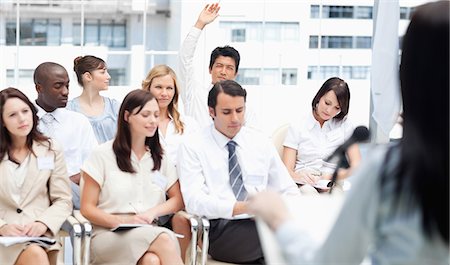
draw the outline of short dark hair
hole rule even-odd
[[[216,47],[211,53],[209,68],[211,70],[215,61],[219,56],[230,57],[235,61],[236,74],[238,72],[240,60],[240,55],[238,51],[234,48],[230,46],[226,45],[227,46],[220,47]]]
[[[57,63],[53,62],[43,62],[45,63],[41,63],[35,70],[33,76],[33,78],[35,85],[41,84],[41,82],[46,80],[51,73],[50,70],[55,69],[53,68],[58,68],[62,69],[67,72],[65,68],[61,65]]]
[[[224,93],[230,96],[235,97],[244,97],[244,102],[246,101],[246,97],[247,93],[245,89],[243,89],[241,85],[235,81],[233,80],[225,80],[223,81],[217,82],[211,89],[209,92],[208,99],[208,106],[214,109],[217,104],[217,98],[220,93]]]
[[[136,89],[128,93],[125,97],[122,103],[119,111],[117,131],[116,136],[113,142],[113,150],[116,156],[116,161],[119,168],[124,172],[135,173],[135,171],[131,162],[131,135],[129,123],[125,119],[125,112],[128,111],[132,115],[133,110],[138,107],[138,114],[146,104],[148,102],[156,98],[148,91],[140,89]],[[150,150],[154,165],[153,170],[157,170],[161,169],[163,150],[159,141],[159,134],[157,128],[155,134],[151,137],[146,137],[145,144]]]
[[[334,119],[341,120],[348,114],[350,98],[350,93],[348,85],[345,81],[337,77],[332,77],[325,81],[324,83],[315,96],[312,101],[312,109],[315,110],[318,103],[323,96],[331,90],[335,92],[341,110],[339,114],[334,117]]]

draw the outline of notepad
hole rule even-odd
[[[111,229],[110,230],[110,231],[115,232],[126,231],[135,228],[140,227],[153,226],[155,225],[147,224],[121,224]],[[179,234],[175,233],[174,233],[177,238],[184,238],[184,235]]]
[[[51,238],[45,237],[10,237],[0,236],[0,244],[5,246],[6,247],[16,244],[31,242],[36,243],[43,247],[47,248],[55,244],[56,240]]]

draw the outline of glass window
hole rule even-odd
[[[309,41],[309,47],[310,49],[317,48],[318,48],[318,36],[310,36]]]
[[[373,17],[373,8],[369,6],[357,6],[355,12],[355,18],[360,19],[372,19]]]
[[[60,45],[61,41],[61,23],[60,19],[35,19],[29,18],[27,19],[21,19],[20,24],[20,44],[28,46],[55,46]],[[6,45],[15,45],[16,39],[16,22],[6,22]]]
[[[111,77],[109,85],[112,86],[122,86],[127,85],[128,81],[127,83],[126,69],[124,68],[108,68],[108,73],[109,73]]]
[[[297,69],[293,68],[284,68],[286,69],[282,69],[282,84],[285,85],[297,85]]]
[[[274,41],[281,41],[281,23],[277,22],[266,22],[264,28],[264,36],[265,40]]]
[[[21,87],[28,86],[33,84],[33,77],[34,69],[19,69],[18,74],[18,83],[16,86]],[[15,86],[14,74],[14,69],[7,69],[6,72],[6,82],[7,86]]]
[[[313,18],[319,18],[319,15],[320,9],[319,5],[311,5],[310,12],[310,17]]]
[[[323,11],[322,13],[324,18],[353,18],[353,6],[325,6],[323,7]]]
[[[86,20],[85,23],[84,41],[86,46],[98,46],[99,44],[99,29],[98,20]]]
[[[264,69],[263,71],[262,80],[262,84],[265,85],[279,85],[280,83],[280,78],[279,69],[274,68],[270,68],[268,69]]]
[[[356,48],[361,49],[370,49],[371,47],[372,37],[358,36],[356,38]]]
[[[16,26],[14,22],[7,22],[6,25],[6,45],[16,45]]]
[[[343,71],[342,76],[342,78],[346,80],[351,79],[369,79],[370,77],[370,67],[368,66],[343,66],[342,71]]]
[[[244,85],[260,85],[260,69],[254,68],[241,68],[243,69],[239,69],[239,73],[237,76],[236,80],[239,84]]]
[[[246,40],[246,30],[243,28],[239,29],[232,29],[231,32],[231,41],[234,42],[245,42]]]
[[[400,19],[408,19],[408,18],[409,14],[408,16],[409,11],[407,7],[400,7]]]
[[[299,23],[295,22],[284,22],[282,23],[281,24],[281,40],[284,41],[297,41],[300,39],[299,34]]]

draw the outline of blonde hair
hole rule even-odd
[[[142,83],[142,89],[150,91],[150,87],[152,82],[154,78],[170,75],[174,82],[174,86],[175,92],[172,100],[168,106],[168,113],[172,116],[175,126],[175,131],[180,134],[183,134],[184,130],[184,125],[180,118],[180,114],[178,110],[178,103],[179,87],[176,75],[174,71],[169,66],[165,65],[158,65],[153,67],[147,75],[145,79]]]

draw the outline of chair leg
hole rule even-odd
[[[196,265],[197,259],[197,244],[198,226],[199,224],[197,219],[194,217],[190,217],[189,220],[190,220],[191,228],[191,232],[192,236],[191,241],[191,260],[190,264],[192,265]]]
[[[204,217],[201,218],[201,219],[203,231],[202,248],[202,252],[201,265],[206,265],[207,260],[208,256],[209,240],[209,235],[210,223],[208,219]]]

